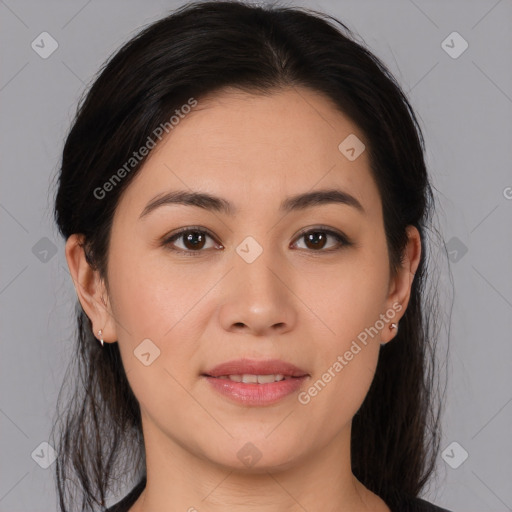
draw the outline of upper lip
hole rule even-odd
[[[246,374],[259,375],[273,375],[280,374],[285,376],[300,377],[308,375],[308,373],[294,365],[284,361],[275,359],[265,360],[240,359],[222,363],[206,371],[204,375],[215,377],[234,375],[242,375]]]

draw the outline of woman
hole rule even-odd
[[[55,218],[66,243],[66,257],[79,299],[77,361],[80,378],[58,431],[56,472],[61,511],[105,509],[108,493],[121,494],[113,482],[128,470],[139,484],[110,511],[202,510],[259,511],[443,511],[418,497],[433,472],[440,436],[432,351],[436,340],[431,325],[435,302],[426,292],[426,239],[433,199],[423,155],[423,137],[410,104],[382,63],[355,40],[345,25],[325,15],[300,9],[256,6],[232,2],[191,3],[145,29],[111,58],[84,99],[65,144],[55,203]],[[82,501],[72,500],[70,470],[74,471]]]

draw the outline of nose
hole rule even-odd
[[[251,334],[259,336],[267,336],[285,333],[293,329],[297,319],[297,300],[292,290],[293,284],[289,281],[293,278],[282,266],[278,267],[276,260],[272,258],[269,251],[264,251],[253,263],[248,263],[236,254],[234,263],[235,267],[228,274],[223,282],[223,298],[219,313],[220,322],[225,331]]]

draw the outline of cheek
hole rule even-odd
[[[124,367],[131,387],[145,414],[150,415],[155,423],[162,422],[161,427],[171,424],[174,411],[180,410],[188,418],[204,418],[204,413],[187,392],[193,378],[190,362],[197,351],[200,327],[195,320],[202,310],[198,301],[211,285],[196,277],[192,278],[177,266],[167,265],[161,261],[145,259],[144,265],[136,252],[124,253],[122,258],[113,259],[110,281],[117,324],[118,342]]]
[[[213,276],[205,277],[203,272],[186,270],[183,265],[173,265],[160,256],[153,258],[146,253],[143,259],[136,251],[126,252],[117,251],[123,257],[113,258],[110,280],[119,346],[124,367],[136,394],[144,402],[150,402],[158,398],[147,396],[149,390],[166,388],[172,391],[171,396],[162,399],[167,405],[180,395],[179,382],[188,386],[195,375],[190,374],[190,364],[197,353],[204,323],[212,315],[204,308],[210,301],[201,300],[219,277]],[[151,363],[144,366],[143,356],[147,352],[146,361]]]
[[[328,345],[333,349],[341,350],[361,333],[373,326],[384,312],[387,293],[387,276],[383,264],[364,265],[356,261],[354,265],[340,266],[339,276],[333,280],[332,272],[319,280],[309,282],[307,288],[304,292],[308,298],[308,305],[317,316],[322,319],[325,329],[321,328],[331,341]]]
[[[316,371],[304,391],[298,395],[298,401],[302,410],[302,416],[309,428],[304,437],[316,442],[320,439],[330,439],[339,434],[352,420],[364,401],[374,378],[379,352],[380,344],[373,342],[365,345],[341,331],[332,343],[325,344],[315,366]],[[308,423],[310,418],[316,419],[312,425]]]
[[[115,257],[116,252],[112,252],[110,279],[116,318],[126,328],[117,333],[120,338],[132,338],[132,342],[149,337],[163,341],[167,339],[174,328],[193,311],[194,306],[207,291],[211,287],[200,271],[193,272],[168,260],[156,251],[152,254],[134,251],[125,251],[121,247],[117,252],[119,257]]]
[[[299,398],[299,402],[305,406],[313,417],[323,418],[327,412],[326,421],[322,421],[319,430],[320,435],[334,435],[340,428],[351,420],[363,403],[374,377],[380,350],[380,332],[373,329],[381,311],[378,303],[368,289],[367,293],[345,294],[336,302],[337,312],[326,318],[334,332],[318,337],[315,349],[316,357],[315,371],[308,386]]]
[[[338,279],[324,278],[316,281],[316,285],[311,281],[308,296],[312,299],[311,308],[322,321],[321,328],[315,348],[317,359],[316,372],[310,386],[303,397],[302,403],[310,402],[312,407],[327,408],[343,412],[343,419],[346,420],[356,413],[364,400],[374,376],[380,350],[381,332],[389,325],[382,322],[379,316],[385,312],[385,301],[387,293],[387,258],[378,258],[366,257],[361,253],[344,266],[340,266],[340,275]]]

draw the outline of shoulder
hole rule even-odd
[[[452,512],[447,510],[420,498],[410,497],[403,497],[399,502],[392,510],[392,512]]]
[[[128,512],[129,508],[133,505],[144,489],[146,484],[146,478],[144,477],[130,492],[130,493],[121,500],[106,510],[105,512]]]

